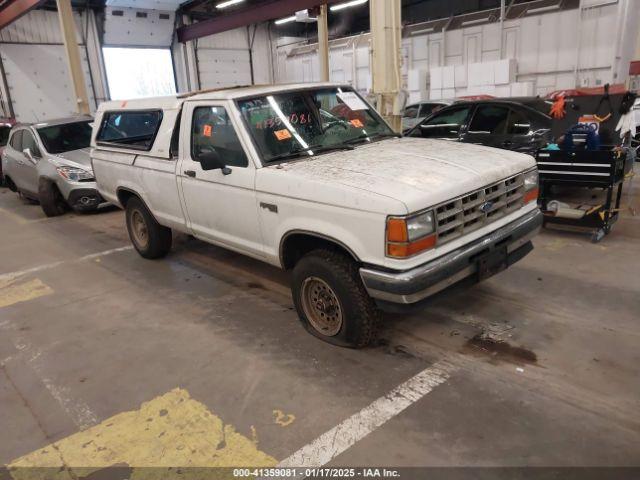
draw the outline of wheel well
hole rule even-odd
[[[118,200],[124,209],[126,206],[129,200],[134,197],[140,198],[137,194],[129,190],[123,189],[119,189],[117,192],[117,196]]]
[[[301,258],[306,254],[317,249],[325,249],[340,252],[351,258],[355,261],[359,261],[356,255],[341,243],[333,239],[311,233],[293,233],[286,236],[282,242],[280,248],[280,258],[282,266],[287,270],[292,269]]]
[[[52,187],[57,191],[60,192],[60,191],[55,181],[47,177],[42,176],[42,177],[39,178],[39,184],[45,183],[50,185]]]

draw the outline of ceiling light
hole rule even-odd
[[[426,33],[430,33],[434,32],[435,28],[436,27],[429,27],[431,28],[426,28],[418,30],[411,31],[410,34],[412,35],[416,35]]]
[[[557,5],[552,5],[541,7],[536,8],[528,9],[526,13],[529,14],[536,13],[540,13],[548,11],[556,10],[560,8],[560,4],[555,4]]]
[[[245,0],[227,0],[216,5],[216,8],[219,9],[223,9],[236,4],[243,2]]]
[[[353,0],[351,1],[331,6],[330,9],[332,11],[337,11],[355,6],[361,5],[367,2],[369,0]]]
[[[294,15],[295,16],[286,17],[275,21],[275,25],[279,25],[291,22],[296,20],[296,16]]]
[[[481,19],[476,19],[464,21],[461,24],[461,26],[472,25],[481,23],[485,23],[486,22],[490,19],[486,18],[479,18]]]

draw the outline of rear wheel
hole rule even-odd
[[[357,264],[350,258],[338,252],[322,249],[307,253],[294,267],[292,288],[294,303],[303,326],[313,335],[325,341],[336,345],[355,348],[365,347],[376,338],[381,319],[381,313],[367,293],[359,276]]]
[[[172,243],[172,236],[171,229],[163,226],[158,223],[141,200],[133,196],[127,203],[126,208],[126,222],[129,235],[132,243],[140,255],[145,258],[152,259],[160,258],[166,255],[170,251]]]
[[[38,189],[38,198],[42,209],[47,217],[52,217],[62,215],[68,210],[68,206],[61,194],[56,185],[48,180],[44,179],[40,179]]]

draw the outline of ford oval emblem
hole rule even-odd
[[[495,203],[491,201],[487,201],[479,206],[479,210],[483,212],[483,213],[487,213],[490,212],[494,204]]]

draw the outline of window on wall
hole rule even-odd
[[[174,73],[170,49],[104,47],[103,52],[111,100],[117,100],[168,95],[176,93]]]

